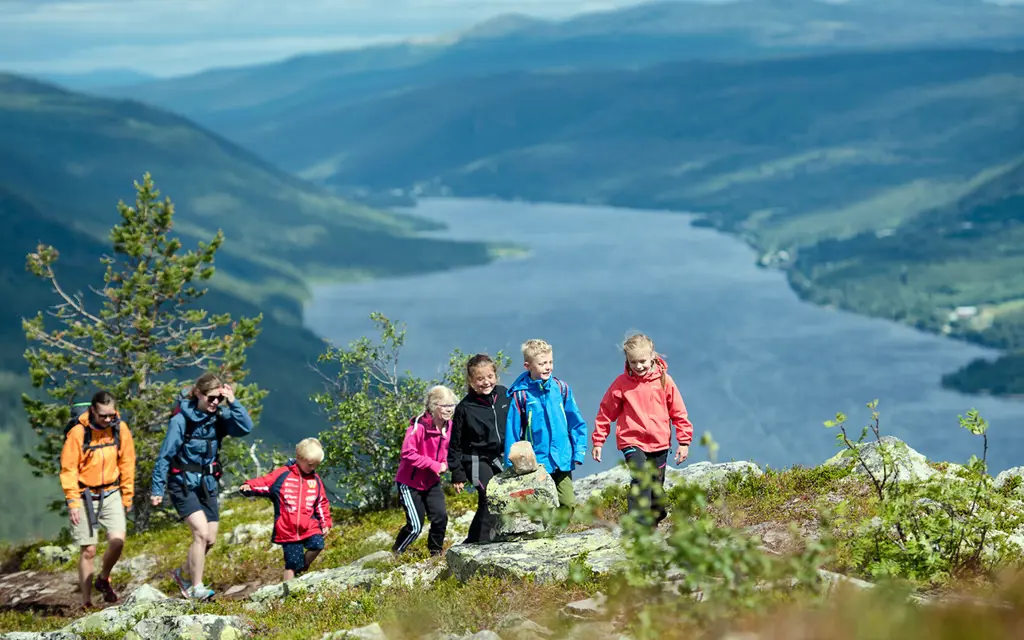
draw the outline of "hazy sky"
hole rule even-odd
[[[581,12],[637,4],[640,0],[0,0],[0,69],[19,72],[77,72],[105,68],[131,68],[158,75],[175,75],[213,66],[230,66],[277,59],[299,52],[345,48],[378,41],[435,35],[467,28],[480,21],[505,13],[519,12],[542,17],[561,17]]]
[[[279,59],[301,52],[337,49],[377,42],[450,33],[503,13],[516,12],[555,19],[582,12],[639,4],[642,0],[0,0],[0,70],[28,73],[78,72],[115,68],[129,68],[157,75],[175,75],[217,66],[235,66]],[[1024,0],[995,0],[1016,3]]]

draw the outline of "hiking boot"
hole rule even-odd
[[[175,569],[171,572],[171,576],[181,592],[183,598],[190,598],[189,593],[192,586],[191,581],[187,578],[184,575],[180,567]]]
[[[190,599],[201,600],[206,600],[210,598],[215,594],[214,590],[207,588],[202,585],[195,585],[190,588],[187,596],[186,597]]]
[[[97,576],[94,583],[94,587],[103,595],[105,601],[109,603],[114,603],[118,602],[118,597],[112,588],[108,577],[107,579],[101,578]]]

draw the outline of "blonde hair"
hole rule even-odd
[[[425,413],[431,414],[438,405],[443,403],[456,404],[457,398],[454,392],[444,385],[437,385],[429,389],[425,397]]]
[[[529,339],[521,345],[521,349],[524,361],[531,362],[540,355],[547,354],[553,354],[553,350],[550,344],[543,340],[539,339]]]
[[[654,341],[646,335],[641,333],[635,333],[627,337],[621,345],[623,352],[627,359],[627,367],[630,354],[634,355],[646,352],[650,353],[652,359],[656,360],[661,357],[655,349]],[[664,389],[667,383],[666,378],[666,371],[662,367],[661,376],[661,385]]]
[[[324,453],[321,442],[316,438],[310,437],[302,440],[296,445],[295,453],[296,459],[311,463],[318,464],[322,462],[324,458]]]

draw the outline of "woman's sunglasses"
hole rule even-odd
[[[220,402],[223,400],[223,395],[207,395],[205,400],[209,403]]]

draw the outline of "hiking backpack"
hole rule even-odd
[[[513,393],[515,406],[519,412],[521,421],[521,430],[520,439],[527,439],[532,443],[532,431],[530,430],[529,417],[527,414],[528,395],[525,389],[519,389]],[[568,389],[568,385],[553,375],[550,379],[556,382],[561,392],[563,403],[563,408],[567,401]]]
[[[87,425],[84,430],[82,450],[83,454],[87,454],[95,450],[113,446],[120,454],[120,430],[121,422],[118,418],[116,425],[112,427],[113,435],[113,443],[106,443],[95,445],[91,443],[93,428]],[[83,414],[87,413],[91,405],[90,401],[72,404],[71,411],[71,416],[64,428],[64,434],[65,440],[73,428],[80,423],[80,419]]]
[[[186,420],[184,437],[180,448],[174,459],[172,467],[180,471],[190,471],[200,473],[205,473],[205,466],[192,463],[185,463],[181,456],[182,452],[187,444],[194,436],[197,425]],[[210,443],[215,440],[217,444],[217,449],[213,460],[210,465],[211,471],[210,475],[219,480],[223,474],[220,459],[223,439],[226,435],[220,425],[219,415],[222,407],[218,407],[218,418],[215,424],[215,434],[213,438],[206,437],[201,438],[207,442],[207,454],[209,453]],[[191,397],[191,388],[178,393],[171,411],[169,419],[181,413],[182,404],[188,402]]]

